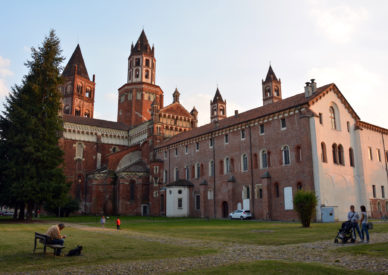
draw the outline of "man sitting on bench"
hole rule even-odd
[[[48,237],[48,244],[52,244],[61,245],[63,246],[66,235],[61,235],[61,230],[63,230],[65,226],[61,222],[61,224],[51,226],[46,233],[46,234]],[[56,255],[59,256],[61,255],[61,249],[56,249]]]

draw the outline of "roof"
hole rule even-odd
[[[356,126],[378,132],[383,134],[388,135],[388,129],[378,126],[362,121],[357,121],[356,124]]]
[[[217,103],[225,103],[222,97],[218,88],[217,89],[215,95],[213,99],[212,104]]]
[[[178,179],[177,181],[170,183],[165,186],[170,187],[193,187],[194,185],[194,184],[187,180],[182,179]]]
[[[175,102],[165,107],[160,110],[160,113],[167,113],[176,115],[181,116],[192,117],[190,113],[178,102]]]
[[[278,81],[278,80],[270,64],[265,81],[266,82],[268,82],[274,80]]]
[[[67,76],[72,77],[74,74],[75,70],[75,66],[77,66],[77,75],[79,75],[89,80],[90,80],[81,51],[79,44],[77,44],[77,46],[67,64],[62,74],[63,76]]]
[[[77,124],[93,126],[97,127],[113,129],[120,130],[129,130],[129,126],[119,122],[116,122],[104,120],[89,118],[77,116],[63,114],[63,121],[65,122]]]
[[[210,123],[186,132],[181,133],[170,138],[156,146],[158,148],[166,146],[188,139],[206,134],[215,131],[235,125],[258,118],[262,117],[294,107],[300,106],[308,103],[313,99],[333,85],[335,84],[328,84],[318,88],[314,94],[308,98],[306,98],[304,93],[301,93],[282,100],[280,101],[269,104],[241,113],[236,116],[231,116],[224,119],[220,120],[216,123]]]
[[[119,170],[118,173],[123,172],[135,172],[139,173],[144,172],[149,172],[149,168],[148,170],[147,166],[143,160],[140,160],[136,162]]]
[[[150,46],[148,42],[148,40],[144,31],[143,29],[138,40],[135,45],[131,47],[131,55],[133,54],[137,54],[146,53],[152,55],[153,55],[153,51]]]

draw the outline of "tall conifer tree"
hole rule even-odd
[[[63,60],[60,47],[60,42],[53,29],[38,49],[32,48],[32,58],[26,64],[29,70],[28,74],[24,78],[21,86],[14,86],[13,91],[7,99],[5,112],[0,118],[0,152],[2,160],[0,166],[4,172],[1,178],[0,191],[7,190],[7,195],[0,197],[3,201],[17,207],[23,208],[27,205],[27,219],[31,218],[33,208],[45,202],[61,201],[67,194],[69,186],[66,184],[62,166],[63,162],[63,152],[59,145],[59,140],[63,123],[59,115],[61,104],[61,95],[57,88],[61,82],[60,65]]]

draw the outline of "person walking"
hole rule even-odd
[[[104,228],[106,221],[105,216],[102,216],[100,220],[100,221],[102,228]]]
[[[120,230],[121,221],[120,221],[119,217],[117,217],[116,222],[117,230]]]
[[[361,240],[366,243],[369,243],[369,239],[368,224],[368,219],[366,209],[364,205],[363,205],[360,207],[361,211],[361,220],[360,218],[361,231],[362,235],[361,236]],[[365,238],[365,234],[366,236],[366,241]]]
[[[358,224],[359,220],[359,215],[356,211],[355,213],[355,209],[354,205],[352,205],[350,206],[350,210],[348,213],[348,221],[350,221],[352,225],[354,237],[355,241],[356,239],[356,230],[358,234],[360,238],[361,239],[362,239],[360,229]]]

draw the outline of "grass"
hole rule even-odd
[[[343,274],[372,274],[365,271],[350,271],[342,268],[325,266],[324,265],[309,263],[294,263],[279,261],[254,261],[256,262],[243,263],[221,266],[213,268],[204,269],[185,272],[185,274],[242,274],[246,275],[253,274],[264,274],[268,275],[287,274],[294,274],[298,275],[302,274],[327,275],[334,274],[332,275]]]
[[[341,253],[346,254],[350,253],[356,255],[362,255],[374,257],[383,257],[388,259],[388,244],[386,241],[385,243],[369,244],[355,246],[347,247],[343,247],[336,250],[336,251]]]
[[[215,220],[180,218],[151,217],[120,217],[122,223],[121,228],[126,230],[156,235],[162,234],[167,236],[183,238],[199,239],[212,241],[235,242],[248,244],[267,245],[282,245],[316,241],[323,240],[334,239],[340,226],[340,223],[312,223],[310,228],[302,228],[300,223],[282,222],[269,222],[229,220]],[[89,225],[98,226],[100,217],[86,216],[88,217],[77,217],[61,218],[60,221],[81,223]],[[388,232],[388,223],[374,223],[375,227],[371,233],[384,232]],[[106,227],[115,228],[114,217],[110,217],[107,221]],[[46,220],[58,220],[58,218],[47,217]]]
[[[0,271],[10,271],[14,272],[66,267],[66,266],[104,264],[109,263],[129,261],[179,257],[188,257],[198,255],[202,255],[217,252],[214,250],[189,247],[184,247],[171,244],[163,244],[156,242],[151,242],[130,238],[130,234],[122,234],[126,232],[107,231],[101,232],[94,232],[81,230],[69,227],[65,228],[64,232],[68,237],[65,242],[66,252],[80,243],[84,248],[82,257],[67,257],[55,258],[52,253],[52,249],[47,248],[47,254],[43,255],[42,245],[38,244],[39,249],[36,254],[32,254],[33,246],[34,232],[40,232],[44,233],[48,228],[48,224],[8,224],[0,223],[0,234],[1,238],[0,247]]]

